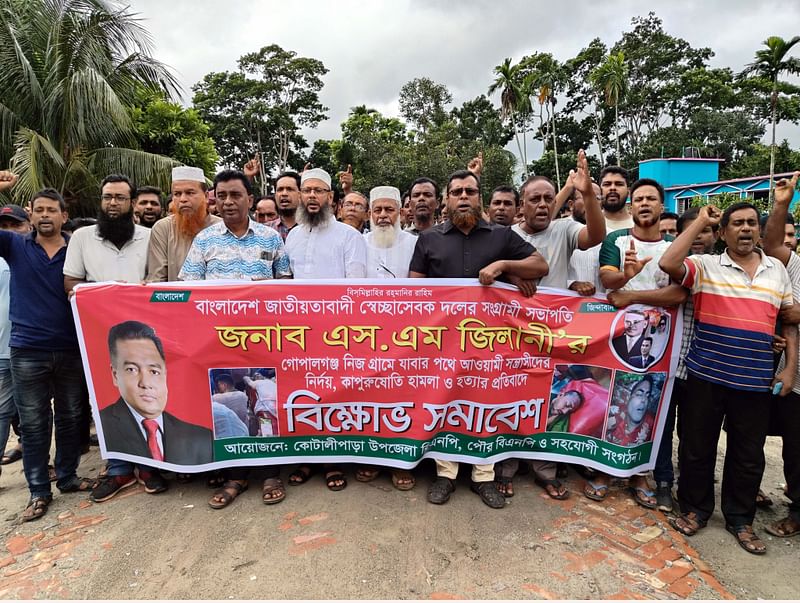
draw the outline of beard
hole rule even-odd
[[[467,212],[450,212],[449,218],[453,225],[462,230],[470,230],[476,226],[481,218],[481,210],[477,207],[473,207]]]
[[[319,212],[313,213],[308,213],[304,205],[300,203],[297,208],[296,215],[296,219],[298,223],[304,226],[308,226],[310,229],[322,227],[328,224],[333,217],[333,211],[331,205],[329,204],[322,205]]]
[[[132,239],[135,229],[135,224],[133,220],[133,208],[131,207],[128,212],[113,218],[101,209],[99,213],[97,222],[98,232],[102,239],[107,240],[119,248]]]
[[[653,213],[648,217],[642,218],[637,215],[633,215],[632,219],[635,225],[643,228],[647,228],[653,226],[659,222],[659,217],[656,217]]]
[[[208,214],[208,210],[205,203],[201,203],[198,209],[189,214],[181,213],[176,205],[171,210],[173,217],[176,230],[181,237],[192,239],[205,227],[205,222]]]
[[[396,242],[401,229],[399,221],[398,219],[394,224],[385,226],[377,226],[372,218],[370,221],[372,234],[370,238],[371,241],[374,246],[380,248],[391,248]]]
[[[290,207],[282,208],[279,204],[277,207],[277,213],[279,217],[295,217],[297,210],[296,206],[295,208]]]
[[[601,202],[602,209],[608,212],[612,213],[616,213],[620,211],[625,207],[626,203],[626,198],[621,198],[613,197],[609,199],[608,197],[604,197]]]

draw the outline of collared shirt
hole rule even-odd
[[[67,250],[63,275],[91,282],[118,281],[138,283],[144,280],[146,273],[147,251],[151,230],[135,224],[132,238],[123,245],[121,249],[111,242],[102,238],[97,225],[78,229],[72,236]]]
[[[398,231],[395,243],[390,248],[378,247],[373,244],[374,232],[365,233],[364,237],[367,244],[367,277],[372,278],[407,278],[409,273],[409,266],[418,238],[404,231]]]
[[[147,282],[159,282],[176,281],[192,243],[193,239],[182,235],[178,233],[173,215],[160,219],[152,228],[148,250],[148,258],[147,263],[148,269]],[[222,221],[220,217],[208,214],[204,223],[204,229]]]
[[[560,288],[567,288],[569,261],[574,251],[578,250],[578,238],[585,225],[571,219],[551,221],[546,229],[532,234],[525,231],[521,224],[515,224],[510,228],[524,240],[531,244],[543,256],[549,267],[549,273],[540,279],[539,285]]]
[[[634,235],[632,229],[625,229],[615,231],[607,235],[602,243],[599,255],[600,269],[604,270],[623,271],[625,254],[633,240],[638,259],[652,258],[644,267],[640,273],[635,276],[623,286],[621,290],[647,290],[665,287],[670,283],[669,276],[660,269],[659,260],[674,239],[670,234],[656,241],[647,241],[639,239]]]
[[[286,241],[286,250],[290,258],[291,269],[295,279],[306,279],[361,278],[366,277],[366,243],[363,237],[357,230],[346,224],[331,219],[326,225],[311,228],[305,224],[291,230]]]
[[[432,278],[477,278],[481,270],[493,262],[500,260],[520,260],[528,257],[536,251],[534,247],[515,234],[510,227],[489,224],[482,220],[466,235],[448,220],[420,234],[410,265],[410,271],[420,273]]]
[[[10,347],[46,350],[68,350],[77,349],[78,345],[72,313],[64,288],[63,270],[67,247],[61,247],[51,259],[38,242],[34,231],[24,236],[8,231],[0,231],[0,257],[4,258],[11,269],[10,306],[9,314],[12,325]],[[64,238],[67,242],[70,238],[64,234]]]
[[[252,280],[269,279],[290,276],[289,261],[285,251],[283,242],[275,230],[249,219],[247,231],[240,238],[233,234],[223,222],[219,222],[198,233],[193,242],[178,278],[185,281],[198,280]]]
[[[426,231],[417,229],[414,223],[412,222],[409,226],[405,228],[404,232],[406,232],[413,235],[418,237],[422,232]],[[425,230],[429,230],[433,227],[432,225],[432,227],[431,227]]]
[[[145,441],[148,440],[147,432],[144,426],[143,422],[146,418],[139,413],[129,404],[123,398],[123,400],[134,418]],[[164,427],[163,422],[163,414],[159,414],[159,416],[154,419],[158,425],[158,429],[156,433],[159,449],[164,453],[163,438],[163,431]]]
[[[274,220],[267,222],[264,224],[276,230],[280,235],[283,241],[285,242],[289,233],[292,230],[298,226],[297,222],[291,227],[287,227],[280,217]]]
[[[695,332],[686,361],[687,370],[700,379],[732,388],[747,391],[767,391],[773,378],[773,356],[771,346],[779,309],[792,304],[792,287],[787,271],[781,263],[756,250],[761,258],[753,279],[725,252],[721,255],[700,255],[687,257],[684,263],[686,271],[681,284],[692,291],[695,310]]]

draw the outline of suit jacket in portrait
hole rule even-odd
[[[612,345],[619,357],[630,364],[633,357],[637,356],[641,358],[641,349],[642,341],[645,337],[644,333],[636,340],[632,349],[628,350],[627,345],[627,338],[625,334],[612,338]]]
[[[185,422],[164,411],[162,437],[164,462],[186,465],[206,464],[213,461],[212,441],[213,435],[210,429]],[[152,458],[145,438],[125,402],[120,398],[114,403],[100,411],[100,415],[106,448],[110,452],[118,452],[148,458]]]
[[[651,365],[655,360],[654,356],[648,354],[643,360],[643,356],[641,355],[633,356],[631,357],[628,362],[631,366],[638,368],[645,368]]]

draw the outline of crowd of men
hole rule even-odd
[[[603,293],[619,309],[634,304],[683,307],[684,323],[680,360],[651,482],[645,473],[628,478],[629,493],[637,505],[673,512],[673,435],[679,438],[678,510],[669,519],[674,528],[689,537],[704,527],[715,508],[714,471],[720,430],[728,431],[720,504],[727,527],[745,551],[761,555],[767,548],[752,528],[765,464],[764,445],[767,434],[781,435],[790,514],[766,528],[777,537],[800,534],[800,390],[797,325],[800,317],[800,266],[789,208],[799,173],[776,184],[774,205],[767,219],[746,199],[720,211],[711,204],[678,214],[664,213],[664,190],[656,180],[640,179],[629,185],[627,171],[608,165],[593,182],[582,150],[565,186],[559,190],[547,176],[530,176],[519,189],[507,184],[492,191],[487,207],[482,207],[481,156],[450,176],[442,193],[436,181],[420,176],[404,193],[392,186],[379,186],[364,194],[354,190],[351,167],[339,175],[340,195],[326,171],[312,168],[277,175],[272,196],[255,197],[253,183],[260,162],[217,173],[210,188],[200,168],[175,167],[169,197],[150,185],[137,188],[124,175],[110,175],[102,181],[97,221],[68,221],[67,205],[59,192],[48,188],[34,194],[27,208],[11,205],[0,208],[0,450],[4,449],[13,426],[20,443],[4,452],[3,464],[22,459],[31,498],[21,517],[25,522],[43,517],[52,499],[52,480],[61,493],[84,492],[98,504],[139,482],[151,495],[168,490],[168,481],[155,467],[111,459],[96,480],[77,475],[81,453],[88,451],[91,413],[69,299],[78,283],[105,281],[152,282],[234,279],[472,278],[487,286],[499,279],[517,286],[525,296],[535,295],[538,286],[569,289],[584,297]],[[160,340],[143,324],[128,320],[109,336],[114,381],[121,398],[102,418],[109,451],[116,432],[141,440],[141,457],[167,461],[181,457],[178,447],[167,448],[166,431],[176,429],[156,396],[147,394],[148,380],[166,380]],[[264,504],[281,503],[287,493],[277,465],[228,469],[204,475],[215,491],[208,504],[217,510],[228,506],[255,480],[261,481]],[[525,460],[471,466],[472,490],[491,508],[501,508],[514,493],[513,480]],[[321,470],[328,488],[339,491],[348,485],[345,465],[301,465],[288,475],[288,485],[301,485]],[[431,504],[445,504],[453,494],[459,468],[456,462],[436,460],[436,476],[426,493]],[[536,481],[553,500],[569,497],[561,467],[551,461],[529,462]],[[609,494],[610,475],[584,469],[584,496],[602,502]],[[262,413],[267,413],[271,381],[257,373],[248,383],[263,399]],[[402,491],[416,486],[413,472],[391,468],[392,484]],[[641,341],[623,351],[646,367],[652,357]],[[383,468],[362,464],[353,468],[358,481],[375,480]],[[234,391],[230,376],[219,377],[215,397]],[[17,176],[0,171],[0,191],[12,189]],[[56,453],[53,464],[48,461],[54,426]],[[630,346],[635,337],[621,337],[619,346]],[[230,411],[224,420],[242,422]],[[177,474],[179,482],[194,476]]]

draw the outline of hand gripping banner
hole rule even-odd
[[[509,458],[544,459],[583,464],[622,477],[653,467],[666,416],[682,328],[680,311],[642,306],[616,309],[601,298],[585,298],[568,291],[542,288],[530,299],[505,284],[486,287],[467,279],[392,279],[352,281],[272,281],[248,283],[222,281],[144,285],[104,283],[78,286],[72,302],[102,455],[185,473],[224,467],[313,462],[352,462],[411,468],[427,457],[480,464]]]

